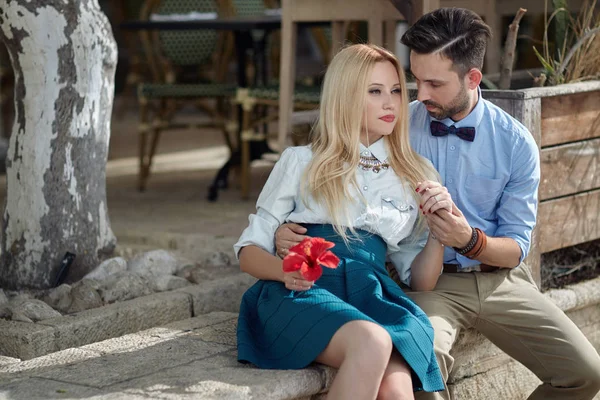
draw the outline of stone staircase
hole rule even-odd
[[[317,365],[301,370],[263,370],[240,364],[236,360],[236,328],[237,314],[230,312],[212,312],[161,326],[95,343],[67,349],[26,361],[0,356],[0,399],[48,399],[69,398],[120,399],[164,398],[171,399],[323,399],[335,373],[333,369]],[[454,349],[455,367],[450,380],[450,387],[455,399],[525,399],[540,381],[521,365],[513,361],[483,337],[472,331],[460,336]],[[547,295],[573,318],[598,350],[600,343],[600,277],[565,289],[548,291]],[[600,400],[600,394],[594,398]]]

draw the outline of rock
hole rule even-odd
[[[83,311],[89,309],[103,306],[104,304],[98,290],[93,285],[94,280],[88,279],[84,279],[73,286],[70,295],[71,303],[68,312],[73,313]]]
[[[117,274],[117,275],[103,282],[103,284],[99,291],[101,296],[105,303],[112,303],[118,301],[122,301],[147,295],[152,293],[148,286],[147,280],[139,275],[128,272]]]
[[[59,312],[55,310],[43,301],[35,299],[28,299],[23,301],[18,301],[15,303],[11,302],[12,319],[15,320],[23,321],[28,319],[34,322],[36,322],[63,316]]]
[[[71,305],[72,301],[70,295],[72,289],[70,285],[66,284],[62,284],[55,288],[51,289],[47,295],[41,299],[53,308],[61,312],[66,313]]]
[[[20,311],[15,311],[17,312],[12,313],[11,320],[14,321],[25,322],[29,323],[33,323],[34,321],[24,315],[24,313]]]
[[[4,292],[3,289],[0,288],[0,306],[1,306],[6,303],[8,303],[8,298]]]
[[[197,267],[194,265],[187,265],[180,269],[174,275],[187,280],[193,283],[198,283],[193,281],[192,280],[192,271]]]
[[[144,276],[151,275],[173,275],[177,270],[179,262],[176,256],[165,250],[155,250],[146,252],[139,255],[130,260],[128,264],[128,270],[129,272]]]
[[[204,266],[209,268],[212,267],[226,267],[231,266],[231,260],[228,254],[224,252],[220,251],[218,252],[214,252],[209,255],[205,260],[203,264]]]
[[[12,312],[10,308],[8,303],[3,303],[5,304],[0,304],[0,318],[5,319],[10,319],[12,315]]]
[[[151,276],[148,278],[150,286],[154,291],[159,292],[165,291],[174,290],[191,285],[189,281],[184,278],[178,276],[166,275],[160,275],[158,276]]]
[[[86,279],[95,279],[101,281],[107,279],[110,275],[115,275],[121,272],[125,272],[127,269],[127,262],[124,258],[120,257],[114,257],[106,260],[99,265],[93,270],[83,277]]]

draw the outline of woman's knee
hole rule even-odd
[[[370,361],[370,365],[385,368],[389,359],[393,346],[391,338],[389,334],[385,329],[378,325],[369,321],[352,321],[343,325],[335,334],[326,349],[317,357],[316,361],[338,368],[340,367],[344,360],[351,358],[363,360],[367,362]]]
[[[397,352],[393,352],[379,388],[377,399],[380,400],[396,399],[405,400],[413,400],[414,398],[411,369]]]
[[[383,379],[378,392],[377,400],[414,400],[414,395],[412,385],[408,385],[401,379],[397,379],[392,376],[388,376]]]
[[[369,321],[352,321],[344,326],[348,334],[349,339],[348,356],[356,355],[362,357],[366,354],[371,359],[375,358],[383,361],[387,364],[393,348],[393,344],[390,335],[384,328],[377,324]]]

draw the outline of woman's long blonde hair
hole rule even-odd
[[[394,172],[406,182],[411,189],[411,193],[416,199],[416,183],[425,179],[436,179],[437,174],[433,168],[411,148],[409,140],[408,123],[408,98],[404,73],[396,57],[385,49],[374,45],[362,44],[355,44],[342,49],[332,60],[325,75],[321,96],[319,118],[313,129],[311,138],[313,157],[304,175],[303,197],[306,204],[307,193],[317,202],[325,205],[337,233],[347,241],[346,229],[353,231],[347,204],[361,200],[354,197],[349,189],[352,185],[360,195],[356,179],[356,172],[359,164],[361,132],[365,129],[366,99],[372,71],[376,63],[390,61],[396,69],[400,83],[402,103],[394,130],[390,135],[384,137],[389,163]]]

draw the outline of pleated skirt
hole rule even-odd
[[[282,282],[259,280],[244,294],[240,308],[237,333],[238,361],[269,369],[299,369],[308,366],[326,347],[336,331],[346,323],[355,320],[364,320],[374,322],[386,329],[392,339],[394,346],[412,369],[413,384],[414,390],[439,391],[444,389],[444,384],[433,349],[433,329],[426,315],[401,289],[388,275],[385,268],[386,244],[380,237],[363,231],[358,231],[358,237],[352,238],[349,247],[336,233],[331,225],[307,225],[307,236],[322,237],[335,243],[335,247],[330,250],[340,258],[340,263],[336,269],[323,268],[323,274],[309,290],[301,292],[287,290]]]

